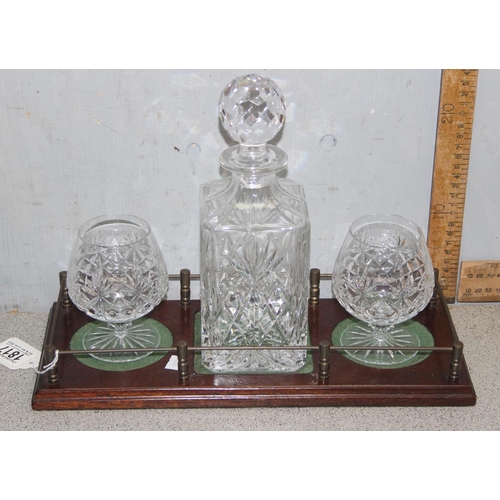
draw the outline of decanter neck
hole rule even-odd
[[[258,190],[265,188],[272,185],[276,182],[277,178],[274,172],[265,174],[261,173],[255,174],[251,172],[246,172],[240,173],[232,172],[232,183],[238,185],[238,187],[243,189]]]
[[[268,176],[277,173],[287,166],[288,158],[285,152],[279,148],[268,144],[254,145],[239,144],[223,151],[220,157],[220,163],[223,168],[233,173],[246,178]]]
[[[242,143],[238,145],[238,156],[245,161],[247,161],[259,163],[267,160],[269,153],[267,147],[267,143],[262,144],[258,145],[253,145]]]

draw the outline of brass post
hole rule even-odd
[[[431,308],[435,307],[437,305],[438,291],[437,289],[439,276],[439,270],[436,268],[434,268],[434,275],[435,283],[432,297],[431,298],[429,304]]]
[[[449,376],[452,381],[456,381],[460,378],[461,367],[463,355],[463,350],[464,344],[460,341],[455,341],[453,344],[451,360],[450,365]]]
[[[67,284],[67,271],[62,271],[59,273],[60,287],[61,290],[60,294],[61,308],[68,309],[72,307],[72,303],[69,294]]]
[[[328,340],[321,340],[319,343],[319,371],[318,373],[320,382],[323,382],[328,379],[330,371],[330,349],[331,345]]]
[[[189,307],[191,305],[190,298],[191,293],[190,286],[190,269],[181,269],[180,274],[180,294],[181,306],[185,308]]]
[[[312,307],[316,307],[319,305],[320,291],[320,270],[316,268],[312,268],[310,271],[310,284],[309,303]]]
[[[45,364],[48,365],[53,362],[54,362],[55,358],[56,349],[54,345],[47,345],[44,350],[44,354]],[[48,380],[50,384],[54,384],[54,383],[58,382],[59,378],[57,362],[48,372]]]
[[[178,366],[178,375],[180,382],[184,384],[188,382],[189,378],[188,353],[188,346],[186,341],[180,340],[177,344]]]

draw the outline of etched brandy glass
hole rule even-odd
[[[148,224],[137,217],[125,215],[99,216],[83,224],[79,229],[70,259],[67,282],[69,295],[72,301],[77,307],[95,320],[83,339],[84,349],[154,348],[158,347],[161,339],[159,332],[143,318],[164,298],[168,285],[167,269],[162,255]],[[127,362],[137,360],[149,355],[148,350],[128,353],[92,353],[92,357],[109,362]]]
[[[419,337],[408,321],[425,308],[433,295],[434,273],[429,253],[421,229],[411,220],[395,215],[373,215],[360,218],[352,224],[342,246],[334,267],[332,282],[333,293],[341,305],[359,321],[351,321],[340,337],[340,346],[374,346],[371,350],[345,350],[346,355],[367,364],[378,365],[396,365],[406,362],[417,355],[418,350],[401,350],[397,348],[419,346]],[[382,351],[376,347],[388,348]]]
[[[300,185],[288,179],[279,178],[276,174],[287,166],[288,159],[285,151],[268,143],[282,128],[285,118],[285,102],[279,87],[270,79],[257,75],[245,75],[230,82],[222,92],[219,103],[219,118],[228,135],[238,143],[222,152],[219,163],[230,175],[201,186],[201,341],[203,346],[255,347],[306,346],[308,341],[307,319],[308,305],[309,239],[310,226],[304,193]],[[203,366],[213,372],[251,373],[294,372],[306,363],[306,349],[239,350],[203,350],[202,357]]]

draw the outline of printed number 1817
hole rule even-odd
[[[24,354],[19,351],[16,350],[12,347],[8,345],[0,347],[0,355],[12,361],[17,361],[21,359],[24,355]]]

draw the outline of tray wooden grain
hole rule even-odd
[[[177,371],[164,369],[171,353],[152,365],[132,371],[110,372],[91,368],[83,364],[72,354],[60,356],[58,364],[59,380],[55,383],[49,383],[48,375],[39,375],[36,380],[32,400],[32,409],[39,410],[226,407],[385,406],[470,406],[476,404],[476,396],[466,363],[463,358],[460,379],[451,382],[449,375],[451,355],[449,351],[434,351],[422,362],[408,367],[395,369],[378,369],[354,363],[337,351],[331,350],[329,379],[323,381],[318,378],[319,355],[317,350],[312,350],[314,372],[299,374],[235,375],[225,374],[199,374],[194,372],[194,353],[189,351],[189,381],[183,385],[179,380]],[[192,301],[190,308],[182,308],[180,301],[171,300],[162,302],[149,316],[167,326],[172,333],[174,346],[182,339],[193,347],[195,314],[200,308],[200,301]],[[43,348],[52,343],[58,350],[69,350],[70,339],[76,331],[91,319],[75,307],[63,308],[60,299],[51,308]],[[424,324],[434,336],[435,346],[450,347],[457,336],[441,289],[434,304],[429,306],[414,319]],[[348,315],[335,299],[320,299],[319,306],[309,308],[311,344],[315,346],[322,340],[330,340],[333,328]]]

